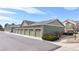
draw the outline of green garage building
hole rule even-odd
[[[45,34],[51,33],[49,34],[60,32],[58,33],[62,33],[64,30],[64,25],[57,19],[53,19],[55,20],[51,20],[39,22],[34,22],[25,20],[20,24],[22,25],[17,26],[13,26],[11,30],[14,30],[11,32],[15,33],[25,35],[37,37],[41,37]],[[5,28],[6,28],[6,27],[5,26]]]

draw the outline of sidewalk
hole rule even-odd
[[[74,36],[69,36],[62,39],[61,40],[60,42],[55,42],[56,44],[61,46],[63,46],[55,51],[79,51],[79,34],[77,34],[77,37],[75,43],[74,40],[75,40]]]
[[[75,35],[71,36],[68,40],[67,38],[67,42],[72,43],[79,43],[79,34],[76,34],[76,38]]]

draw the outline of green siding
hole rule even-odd
[[[46,26],[48,25],[42,27],[38,28],[40,27],[32,28],[20,29],[19,28],[14,30],[15,34],[16,33],[25,35],[37,37],[42,37],[43,34],[50,33],[60,32],[64,31],[64,27],[52,26]]]
[[[42,33],[46,34],[44,33],[49,33],[60,32],[64,31],[64,27],[60,27],[54,26],[44,26],[44,32]]]

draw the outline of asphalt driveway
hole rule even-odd
[[[21,36],[15,34],[15,35],[11,33],[1,32],[0,33],[0,51],[49,51],[54,50],[60,47],[60,46],[57,45],[49,42],[47,41],[39,40],[25,37]]]

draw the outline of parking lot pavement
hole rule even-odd
[[[59,45],[54,44],[47,41],[39,40],[34,39],[21,36],[12,34],[13,33],[0,32],[0,51],[49,51],[54,50],[60,47]]]

